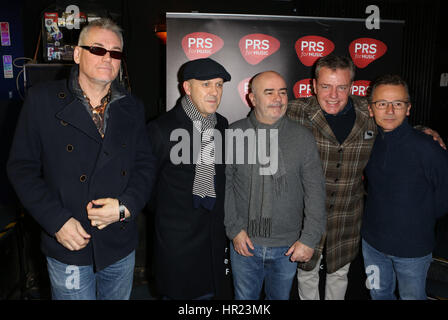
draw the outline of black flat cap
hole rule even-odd
[[[231,75],[227,72],[223,66],[214,60],[209,58],[204,58],[200,59],[194,60],[188,62],[184,65],[183,74],[183,82],[191,79],[204,80],[208,80],[216,78],[221,78],[225,81],[230,81]]]

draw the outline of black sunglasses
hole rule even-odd
[[[120,51],[108,50],[102,47],[94,46],[78,46],[80,47],[87,50],[91,53],[98,56],[104,56],[108,52],[110,53],[110,57],[114,59],[121,60],[123,57],[123,52]]]

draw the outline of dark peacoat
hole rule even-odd
[[[182,129],[188,132],[189,137],[193,137],[193,125],[180,104],[147,125],[153,151],[158,159],[158,178],[154,189],[155,207],[155,240],[154,257],[156,281],[159,294],[175,299],[192,299],[214,291],[215,298],[220,298],[225,276],[224,264],[226,241],[224,222],[225,164],[215,164],[215,180],[216,202],[212,211],[202,208],[194,208],[192,192],[195,173],[195,165],[192,160],[187,164],[174,164],[170,159],[171,148],[179,142],[170,140],[170,134],[177,129]],[[224,131],[228,126],[228,121],[222,116],[217,114],[217,124],[215,129],[219,130],[223,138],[222,149],[224,153]],[[189,145],[191,156],[193,151],[191,140]]]
[[[68,80],[60,80],[33,87],[29,90],[18,122],[7,168],[9,177],[22,204],[43,228],[41,246],[44,254],[67,264],[80,265],[94,265],[99,270],[125,257],[136,248],[138,240],[136,221],[136,217],[148,200],[155,177],[155,163],[146,132],[144,110],[142,104],[128,94],[109,104],[109,115],[106,133],[103,140],[85,107],[75,96]],[[111,224],[102,230],[92,227],[87,215],[86,207],[89,201],[103,197],[118,198],[124,203],[131,213],[130,222],[118,222]],[[71,251],[62,246],[55,238],[55,233],[72,217],[76,218],[91,237],[89,244],[79,251]]]

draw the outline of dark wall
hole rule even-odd
[[[211,1],[177,1],[173,0],[157,1],[136,1],[116,0],[110,1],[100,0],[56,1],[40,0],[36,1],[26,0],[24,4],[24,36],[25,56],[32,57],[35,51],[40,23],[40,16],[45,7],[57,5],[63,7],[69,4],[76,4],[83,8],[96,8],[121,14],[120,21],[125,31],[125,49],[132,92],[146,103],[147,119],[154,118],[165,110],[165,47],[154,33],[154,25],[164,21],[165,12],[193,12],[282,15],[339,17],[346,18],[367,18],[365,10],[368,5],[375,4],[380,8],[380,19],[406,20],[403,42],[402,74],[408,81],[413,97],[413,106],[410,122],[428,125],[438,130],[446,137],[447,133],[444,124],[441,120],[447,113],[443,103],[447,100],[444,91],[436,85],[440,77],[439,71],[447,68],[443,58],[447,52],[442,13],[447,12],[447,4],[442,0],[419,1],[399,0],[377,1],[355,0],[316,0],[312,1],[286,0],[260,0],[209,2]]]
[[[194,11],[216,13],[258,14],[277,15],[318,16],[350,18],[364,18],[368,16],[365,12],[367,6],[373,4],[380,8],[381,19],[404,20],[403,53],[401,63],[402,75],[408,82],[412,95],[413,107],[410,118],[411,123],[427,125],[439,131],[446,141],[448,133],[444,121],[447,112],[446,103],[446,90],[437,86],[440,79],[440,70],[447,70],[445,58],[448,53],[445,30],[442,15],[447,12],[447,3],[439,0],[421,1],[395,0],[381,1],[347,0],[281,1],[226,1],[222,2],[196,1],[180,1],[169,0],[161,2],[153,3],[125,2],[128,9],[129,29],[133,31],[129,39],[131,60],[130,65],[134,93],[141,96],[147,104],[149,118],[152,118],[165,110],[165,69],[164,46],[153,35],[153,25],[162,20],[165,12],[190,12]]]
[[[438,121],[444,109],[434,106],[439,94],[434,84],[435,71],[442,68],[442,57],[447,55],[446,42],[446,29],[442,15],[446,14],[447,6],[446,2],[437,0],[425,1],[392,0],[384,1],[349,1],[335,0],[331,1],[315,0],[311,4],[296,0],[298,7],[297,11],[298,15],[341,17],[358,18],[368,16],[364,13],[367,6],[373,4],[379,6],[381,19],[404,20],[405,24],[403,39],[403,52],[401,64],[402,75],[407,81],[409,85],[413,106],[411,110],[410,122],[414,124],[422,124],[430,126],[438,131],[446,138],[447,133],[446,126],[443,121]]]
[[[24,57],[33,58],[38,48],[38,61],[42,62],[42,44],[37,45],[41,24],[41,17],[46,8],[64,8],[70,4],[76,4],[83,10],[88,9],[114,16],[124,29],[126,58],[132,92],[145,103],[148,120],[153,118],[165,111],[165,86],[166,74],[165,47],[154,33],[154,24],[164,22],[165,12],[193,12],[250,14],[355,18],[367,18],[365,10],[368,5],[375,4],[379,6],[382,19],[406,20],[403,42],[402,74],[408,81],[413,94],[412,122],[428,125],[440,132],[446,142],[448,137],[448,128],[446,121],[448,114],[448,87],[439,87],[440,73],[448,71],[448,48],[444,15],[448,12],[448,5],[442,0],[415,1],[401,0],[376,1],[354,0],[314,0],[310,1],[296,0],[264,0],[192,1],[166,0],[162,1],[90,0],[22,0],[22,16]],[[2,128],[2,150],[8,150],[14,127],[21,105],[21,100],[15,101],[0,101],[0,123],[5,124]],[[137,266],[144,265],[145,255],[151,256],[146,249],[146,241],[141,241],[138,250]],[[356,282],[350,282],[352,287],[353,283],[358,287],[347,291],[354,291],[353,296],[359,297],[365,294],[363,286]],[[3,199],[13,199],[13,194],[2,191]],[[357,275],[362,273],[362,264],[357,262],[360,266],[355,267]],[[2,171],[2,186],[5,182],[6,176]],[[357,288],[361,288],[362,293],[356,292]],[[2,158],[5,164],[6,156]]]
[[[128,57],[127,61],[129,69],[133,93],[145,101],[147,109],[147,118],[151,119],[163,112],[166,108],[165,100],[166,70],[165,47],[159,39],[154,35],[154,25],[165,21],[165,12],[190,12],[194,11],[214,13],[263,14],[274,14],[293,15],[294,2],[284,1],[226,1],[222,2],[198,1],[181,1],[167,0],[165,1],[123,1],[125,10],[123,25],[127,34],[127,46],[126,50]]]
[[[448,87],[441,87],[440,84],[441,73],[448,73],[448,36],[447,38],[448,28],[444,23],[446,24],[446,14],[448,11],[448,2],[443,2],[439,12],[439,24],[437,28],[436,52],[435,57],[435,64],[433,76],[433,89],[434,87],[432,102],[430,109],[431,117],[430,124],[439,131],[445,142],[448,140],[448,126],[447,122],[448,118]]]

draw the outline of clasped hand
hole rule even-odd
[[[107,198],[103,198],[101,199],[93,200],[88,203],[86,208],[89,220],[91,221],[91,225],[101,230],[108,226],[110,224],[119,220],[119,203],[117,199]],[[58,242],[66,248],[72,251],[77,251],[86,247],[90,241],[91,235],[87,233],[78,220],[72,217],[67,221],[55,235]]]

